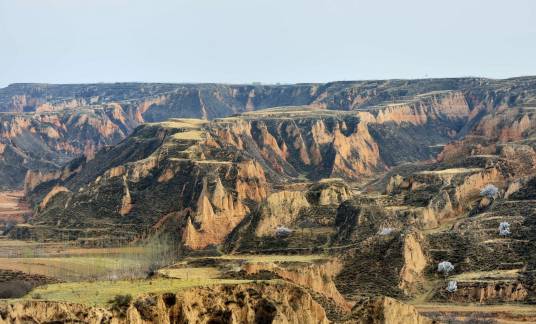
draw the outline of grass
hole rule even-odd
[[[164,126],[164,127],[177,128],[197,129],[204,125],[208,123],[208,121],[206,120],[201,119],[185,118],[173,118],[166,121],[155,123],[150,123],[152,124],[156,124]]]
[[[106,248],[85,248],[74,245],[70,243],[48,243],[32,242],[13,240],[0,240],[0,258],[5,257],[31,257],[44,256],[48,257],[71,256],[103,255],[110,255],[143,253],[143,248],[138,246],[130,246]]]
[[[188,279],[186,280],[195,279],[217,279],[220,275],[220,271],[215,267],[205,267],[201,268],[192,267],[188,268],[167,268],[159,270],[159,273],[166,277],[170,278],[181,279]]]
[[[50,257],[69,256],[103,255],[112,255],[125,254],[142,253],[144,248],[136,246],[130,246],[107,248],[82,248],[69,243],[44,243],[18,240],[4,239],[0,239],[0,258],[5,257],[21,257],[31,251],[32,256],[46,256]]]
[[[512,270],[496,270],[492,271],[472,272],[468,272],[459,274],[451,277],[454,280],[466,282],[473,281],[482,282],[483,279],[488,280],[513,279],[517,279],[520,269],[514,269]]]
[[[34,295],[40,295],[40,299],[52,301],[63,301],[84,304],[94,306],[105,306],[114,296],[130,294],[134,297],[144,294],[152,293],[159,294],[169,292],[174,293],[181,289],[199,286],[208,286],[218,284],[238,284],[252,282],[248,280],[214,279],[191,279],[187,280],[163,278],[158,278],[151,280],[133,280],[111,281],[83,282],[78,282],[54,284],[39,287],[33,290],[23,298],[30,299]]]
[[[414,304],[418,311],[432,311],[457,312],[504,312],[521,314],[523,313],[536,314],[536,305],[510,304],[491,305],[479,304],[450,304],[428,303],[422,304]]]
[[[346,115],[357,116],[356,111],[350,111],[330,110],[305,106],[283,106],[277,107],[263,109],[249,112],[245,112],[240,115],[240,117],[232,116],[216,119],[215,122],[220,123],[224,123],[238,119],[245,120],[255,118],[284,119],[286,119],[298,116],[305,118],[316,118],[326,116],[324,117]]]
[[[126,275],[130,276],[139,275],[142,271],[140,262],[134,258],[126,258],[107,256],[81,256],[77,257],[59,257],[37,258],[0,258],[0,268],[10,270],[52,277],[65,281],[89,279],[100,279],[118,276],[122,277]]]
[[[0,239],[0,247],[3,248],[19,247],[24,246],[29,246],[38,245],[32,242],[29,242],[18,240],[4,239]]]
[[[10,241],[2,242],[0,256],[0,269],[19,271],[30,274],[36,274],[59,279],[61,281],[109,280],[145,278],[149,272],[172,263],[177,259],[172,249],[164,239],[157,239],[138,246],[127,246],[112,248],[85,248],[60,244],[27,243],[23,241]]]
[[[185,130],[185,131],[174,134],[171,138],[178,140],[200,140],[204,138],[204,132],[200,130],[202,126],[208,123],[208,120],[183,118],[179,119],[174,118],[166,121],[155,123],[149,123],[155,125],[160,125],[167,128],[181,128]]]
[[[453,168],[449,169],[439,170],[425,171],[421,171],[416,174],[437,174],[442,175],[440,174],[447,175],[457,174],[468,173],[477,172],[483,170],[480,168]]]
[[[204,132],[197,130],[190,130],[192,131],[181,132],[175,133],[172,137],[173,139],[180,140],[200,140],[204,138]]]
[[[214,258],[229,260],[244,260],[249,263],[264,262],[313,262],[319,260],[324,260],[329,258],[324,255],[250,255],[244,254],[242,255],[225,255]]]

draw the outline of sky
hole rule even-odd
[[[372,0],[368,1],[352,0],[0,0],[0,86],[18,82],[74,83],[135,81],[152,82],[290,83],[374,79],[475,76],[501,78],[536,74],[536,0]]]

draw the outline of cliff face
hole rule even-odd
[[[216,120],[212,127],[215,138],[221,138],[240,149],[247,150],[263,163],[268,172],[268,176],[282,174],[292,177],[297,177],[302,174],[311,179],[318,179],[328,177],[339,177],[356,180],[369,176],[397,164],[410,161],[432,159],[437,152],[436,145],[451,140],[462,126],[467,117],[467,109],[459,111],[459,107],[445,104],[439,109],[433,106],[423,106],[421,101],[411,104],[380,107],[370,111],[348,112],[335,112],[323,110],[313,110],[302,107],[290,107],[266,110],[242,115],[241,118]],[[435,102],[441,100],[437,98],[426,98]]]
[[[169,235],[182,245],[182,251],[224,248],[226,252],[257,254],[337,254],[337,261],[299,265],[286,261],[243,264],[232,275],[254,278],[269,274],[307,288],[316,301],[323,303],[329,316],[338,312],[333,305],[348,311],[356,300],[349,322],[367,323],[426,322],[413,308],[386,297],[366,299],[362,296],[385,296],[408,299],[416,296],[442,302],[524,302],[535,300],[534,228],[536,159],[533,109],[521,107],[535,102],[533,78],[496,81],[472,79],[421,81],[357,82],[287,86],[161,85],[122,85],[124,89],[95,86],[78,93],[77,87],[48,89],[64,99],[54,101],[37,93],[10,106],[15,110],[41,111],[26,115],[15,114],[1,135],[10,140],[43,134],[61,144],[66,156],[90,152],[62,167],[39,168],[26,174],[26,193],[37,212],[30,225],[15,227],[11,237],[45,240],[76,240],[82,245],[109,245],[141,240],[150,235]],[[153,298],[146,310],[131,305],[125,314],[130,321],[141,323],[150,319],[189,319],[250,321],[258,316],[282,322],[325,322],[325,315],[308,296],[282,286],[261,288],[255,286],[206,288]],[[80,119],[84,129],[99,130],[84,146],[61,127],[76,127]],[[449,278],[436,274],[437,263],[447,260],[456,266]],[[490,183],[499,188],[496,197],[481,197],[480,190]],[[91,106],[86,112],[69,108],[71,97]],[[447,294],[443,280],[458,280],[458,290]],[[50,129],[34,126],[20,116],[51,123]],[[512,226],[510,235],[501,235],[497,229],[504,220]],[[51,116],[72,116],[72,123],[54,121]],[[203,119],[172,119],[160,121],[171,116],[197,116]],[[301,104],[262,110],[257,108],[276,104]],[[35,312],[32,305],[9,313]],[[364,185],[386,170],[385,178]],[[93,154],[90,143],[105,147]],[[75,309],[75,317],[92,311]],[[5,145],[6,152],[21,144]],[[221,114],[236,114],[220,119]],[[278,297],[269,301],[264,295]],[[125,138],[113,146],[106,145]]]
[[[116,147],[99,152],[94,159],[83,162],[78,169],[68,165],[67,169],[74,170],[66,177],[42,177],[46,181],[41,183],[36,179],[27,179],[27,188],[34,187],[29,196],[41,201],[35,223],[55,231],[58,227],[76,228],[74,238],[89,234],[84,228],[111,221],[114,225],[100,229],[105,234],[89,233],[90,237],[96,235],[103,242],[112,242],[116,239],[132,240],[139,235],[157,232],[162,230],[171,232],[189,248],[197,249],[220,243],[250,210],[250,206],[265,198],[269,190],[262,167],[245,154],[221,147],[210,139],[206,131],[202,130],[206,122],[199,120],[175,120],[165,123],[140,127],[125,141]]]
[[[424,272],[429,263],[424,236],[420,232],[413,229],[408,229],[403,231],[395,230],[389,234],[381,235],[373,234],[359,242],[355,242],[346,252],[342,260],[343,264],[342,269],[335,278],[335,283],[339,290],[346,298],[355,299],[363,295],[379,295],[395,297],[406,297],[411,296],[418,292],[425,279]],[[383,275],[378,276],[379,272]]]
[[[0,188],[8,188],[21,187],[27,171],[32,170],[46,172],[50,170],[56,170],[71,159],[81,155],[92,158],[96,151],[106,145],[114,144],[127,136],[132,130],[134,125],[127,120],[122,111],[111,106],[97,110],[90,109],[68,110],[35,114],[3,114],[0,118],[0,175],[1,173]]]
[[[421,316],[413,306],[404,304],[394,299],[387,297],[380,297],[382,298],[370,299],[364,299],[357,302],[352,312],[352,319],[348,322],[363,324],[367,323],[376,324],[385,324],[389,323],[398,324],[410,323],[423,324],[431,324],[435,322],[423,316]]]
[[[27,195],[40,206],[35,222],[56,231],[58,225],[90,227],[107,219],[122,225],[124,234],[119,234],[119,228],[103,235],[132,239],[138,235],[163,228],[170,229],[164,224],[175,223],[185,245],[196,250],[220,243],[255,207],[268,196],[272,186],[279,186],[308,179],[315,180],[324,177],[340,177],[351,180],[362,180],[392,165],[409,159],[432,158],[434,150],[420,147],[423,143],[413,137],[391,137],[395,129],[420,134],[426,143],[435,144],[446,140],[455,133],[462,116],[449,117],[447,107],[439,117],[432,108],[423,112],[419,105],[397,107],[387,107],[371,112],[337,112],[296,107],[273,109],[212,121],[181,119],[139,127],[132,135],[118,145],[98,152],[93,159],[77,159],[58,172],[30,172],[26,178]],[[306,204],[305,198],[279,196],[270,197],[266,206],[273,214],[286,200],[291,201],[289,218],[296,217],[300,207]],[[319,205],[328,205],[350,195],[347,188],[340,192],[333,187],[329,190],[320,190]],[[261,224],[259,234],[275,230],[276,222]],[[428,127],[437,128],[436,136],[425,136]],[[381,151],[379,142],[386,146],[396,146],[389,150]],[[74,231],[70,235],[78,238],[82,231]],[[421,156],[411,156],[413,150],[418,150]],[[270,207],[270,200],[277,201]]]
[[[341,149],[330,163],[334,165],[331,171],[337,175],[355,175],[353,169],[362,174],[384,167],[381,162],[391,165],[410,160],[429,159],[436,151],[438,142],[444,143],[468,133],[486,114],[534,103],[535,78],[523,78],[504,80],[462,78],[456,79],[362,81],[319,84],[270,85],[176,84],[141,84],[131,83],[60,85],[36,84],[16,84],[0,89],[0,111],[13,113],[1,117],[4,130],[0,134],[0,147],[5,163],[0,165],[0,173],[6,174],[0,182],[4,187],[19,187],[26,170],[40,171],[56,168],[75,156],[83,155],[92,156],[101,146],[117,143],[132,131],[134,127],[144,122],[156,122],[178,117],[211,119],[271,107],[299,105],[336,110],[356,110],[364,112],[359,118],[372,124],[359,123],[355,136],[347,136],[345,126],[351,129],[356,125],[315,125],[314,131],[318,138],[311,142],[304,136],[302,140],[294,139],[291,146],[280,147],[282,154],[287,149],[300,150],[304,166],[313,166],[320,162],[322,140],[334,142],[335,149],[342,147],[356,147],[363,155],[359,161],[348,161],[350,155],[355,155],[355,149]],[[500,136],[504,139],[520,137],[519,132],[526,132],[532,123],[520,115]],[[270,141],[268,134],[277,137],[268,125],[259,125],[259,140]],[[389,153],[398,146],[405,145],[409,140],[417,144],[396,157]],[[497,122],[488,120],[478,132],[484,133],[492,131]],[[289,136],[297,135],[291,126],[287,131]]]
[[[21,323],[27,321],[42,323],[65,322],[72,322],[92,324],[109,323],[121,324],[126,323],[144,324],[153,323],[275,323],[315,323],[319,324],[330,323],[322,306],[314,300],[308,292],[294,285],[279,283],[267,283],[255,284],[218,285],[209,287],[187,288],[175,293],[167,293],[160,295],[145,295],[139,296],[122,310],[111,310],[101,307],[95,307],[63,302],[26,300],[0,303],[0,323],[4,324]],[[376,324],[407,323],[432,324],[432,321],[420,315],[413,306],[407,305],[388,297],[359,300],[353,308],[351,314],[338,322],[345,323],[372,323]]]
[[[352,304],[341,295],[334,283],[333,279],[338,272],[340,272],[342,265],[337,259],[332,261],[315,263],[304,266],[300,264],[295,265],[291,264],[277,263],[246,263],[243,267],[247,274],[254,274],[263,271],[267,271],[272,272],[284,279],[301,286],[310,288],[314,291],[331,299],[341,308],[348,312],[351,308]]]
[[[238,323],[328,323],[324,309],[312,299],[308,293],[300,288],[284,284],[237,284],[239,285],[191,288],[182,290],[180,292],[157,295],[139,296],[124,312],[124,316],[116,312],[101,308],[68,303],[40,301],[22,301],[11,304],[0,305],[0,323],[10,324],[23,322],[31,319],[36,322],[42,323],[63,322],[73,322],[97,324],[102,323],[164,323],[211,323],[215,322]]]

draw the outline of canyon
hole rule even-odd
[[[272,85],[176,84],[155,84],[133,83],[57,85],[47,84],[16,84],[0,89],[0,101],[1,123],[0,150],[2,157],[0,167],[1,177],[0,186],[6,189],[21,189],[27,170],[56,170],[72,158],[82,155],[91,158],[100,148],[118,143],[131,133],[135,127],[145,122],[158,122],[173,118],[189,118],[214,119],[239,113],[280,106],[307,106],[324,109],[367,111],[379,123],[426,123],[428,118],[435,120],[458,119],[457,131],[446,129],[451,137],[462,135],[484,115],[508,107],[534,105],[534,78],[526,77],[503,80],[468,78],[339,82],[320,84]],[[381,146],[384,151],[399,143],[393,138]],[[423,159],[427,152],[413,151],[412,156],[416,159]],[[407,130],[398,135],[416,137]],[[388,161],[392,164],[400,162],[396,159]],[[380,127],[376,132],[388,132]],[[481,126],[488,129],[493,126]]]
[[[0,187],[14,192],[20,212],[6,212],[0,243],[26,257],[14,262],[0,285],[23,281],[32,282],[22,299],[0,303],[0,322],[15,323],[31,319],[37,322],[70,320],[88,323],[213,323],[253,322],[264,323],[440,323],[452,320],[469,321],[475,316],[518,323],[536,320],[535,205],[536,145],[535,138],[536,76],[498,80],[471,78],[361,81],[284,85],[162,84],[127,83],[72,85],[14,84],[0,90],[0,175]],[[119,271],[91,263],[107,280],[54,282],[63,277],[27,267],[45,260],[67,262],[73,253],[85,263],[88,254],[126,248],[142,249],[146,278],[133,277],[140,269]],[[446,260],[454,265],[452,272],[440,274],[437,265]],[[135,290],[129,298],[125,297],[132,285],[147,285],[146,290]],[[127,256],[116,263],[130,266],[133,256]],[[500,224],[507,222],[508,232],[499,232]],[[490,186],[496,189],[492,195],[482,190]],[[25,247],[39,247],[30,255]],[[454,281],[457,289],[446,289]],[[517,310],[509,313],[502,306]]]

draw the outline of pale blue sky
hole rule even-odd
[[[40,82],[63,83],[127,81],[192,82],[243,82],[286,83],[341,80],[459,76],[505,77],[536,74],[536,1],[532,0],[395,0],[389,1],[321,0],[0,0],[0,87],[15,82]]]

